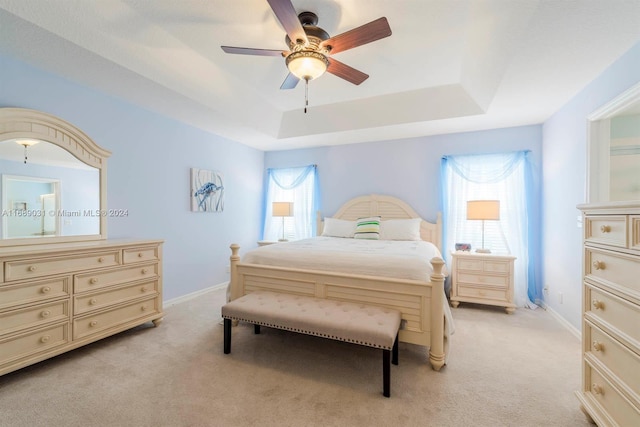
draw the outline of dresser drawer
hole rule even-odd
[[[604,244],[621,247],[627,247],[626,235],[627,231],[627,215],[587,215],[585,218],[585,241]]]
[[[629,216],[629,247],[638,251],[640,251],[640,215]]]
[[[592,248],[585,248],[585,274],[586,278],[611,286],[620,286],[632,290],[640,297],[640,258],[629,255]],[[627,289],[621,289],[623,292]]]
[[[77,315],[104,308],[116,304],[143,297],[151,296],[156,294],[158,289],[158,281],[144,281],[135,283],[135,284],[109,288],[99,292],[87,293],[74,297],[74,314]]]
[[[125,249],[123,256],[125,264],[132,263],[142,262],[147,261],[156,261],[160,258],[159,253],[160,248],[158,245],[153,247],[147,247],[133,248]]]
[[[627,348],[595,326],[586,321],[584,334],[585,340],[585,354],[596,359],[606,366],[617,376],[618,380],[626,385],[635,395],[639,403],[640,401],[640,368],[640,356]]]
[[[5,281],[45,276],[55,274],[61,274],[94,268],[114,266],[121,263],[120,250],[83,254],[78,254],[67,256],[28,259],[5,262]]]
[[[585,372],[585,381],[586,393],[594,399],[618,425],[623,427],[640,425],[640,410],[637,408],[618,391],[598,370],[588,363],[584,366]]]
[[[640,306],[636,305],[605,291],[586,284],[585,289],[585,319],[590,321],[601,327],[606,331],[612,334],[626,345],[632,347],[636,352],[640,353],[640,329],[637,322],[632,319],[638,319],[640,316]]]
[[[69,341],[69,323],[67,322],[46,327],[18,335],[15,335],[4,339],[0,339],[0,354],[2,354],[0,361],[0,372],[4,367],[9,365],[20,359],[39,353],[45,352],[59,346],[66,345]]]
[[[0,334],[4,334],[16,332],[20,330],[36,327],[57,321],[69,320],[70,316],[69,305],[69,300],[60,301],[40,304],[39,305],[0,313]]]
[[[457,296],[463,298],[474,298],[486,300],[492,300],[497,301],[504,302],[508,301],[507,289],[499,289],[487,287],[485,286],[479,287],[471,285],[459,284],[458,289]]]
[[[458,271],[457,274],[457,279],[459,286],[464,283],[471,284],[489,285],[506,289],[509,283],[509,277],[502,275],[480,275]]]
[[[111,310],[102,312],[76,319],[73,322],[73,340],[83,338],[100,333],[109,329],[124,326],[128,323],[154,314],[159,312],[157,297],[145,300],[136,302],[115,308]]]
[[[69,296],[71,291],[71,280],[70,276],[66,276],[50,279],[46,279],[35,282],[33,281],[11,285],[0,286],[0,310],[9,307]]]
[[[114,269],[102,270],[88,273],[74,275],[74,292],[77,293],[101,289],[110,286],[143,279],[154,278],[158,276],[158,263],[150,263],[152,264],[139,265],[127,267],[121,267]]]

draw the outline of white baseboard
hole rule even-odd
[[[574,326],[570,323],[563,317],[553,309],[547,305],[544,301],[538,300],[537,299],[536,304],[540,305],[544,310],[551,314],[554,318],[556,320],[563,326],[573,335],[579,340],[582,340],[581,331]]]
[[[181,303],[189,300],[195,298],[199,297],[210,292],[224,288],[226,288],[229,282],[224,282],[191,293],[164,301],[163,306],[165,307]]]

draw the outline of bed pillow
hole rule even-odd
[[[414,218],[412,219],[395,219],[382,221],[380,224],[380,240],[386,240],[418,241],[421,240],[420,229],[422,218]]]
[[[353,238],[356,228],[356,221],[351,221],[333,218],[325,218],[323,227],[322,236],[334,237],[349,238]]]
[[[359,239],[379,240],[380,224],[380,216],[374,217],[359,218],[356,222],[356,228],[354,238]]]

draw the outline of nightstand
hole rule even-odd
[[[278,243],[277,241],[270,241],[262,240],[257,242],[258,246],[265,246],[273,244]]]
[[[458,306],[460,302],[468,302],[505,307],[507,314],[515,312],[514,295],[514,263],[516,257],[508,255],[498,255],[458,251],[453,253],[451,290],[450,297],[451,303],[454,308]]]

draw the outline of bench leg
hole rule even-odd
[[[398,335],[396,335],[396,336],[393,347],[392,358],[392,362],[394,365],[398,365]]]
[[[229,354],[231,350],[231,319],[224,318],[224,354]]]
[[[254,324],[254,334],[260,334],[260,325],[256,324]]]
[[[390,371],[391,351],[383,348],[383,395],[386,397],[390,397]]]

